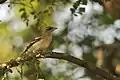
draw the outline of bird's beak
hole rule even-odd
[[[56,30],[58,28],[54,27],[53,26],[53,30]]]

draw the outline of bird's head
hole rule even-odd
[[[43,34],[50,34],[55,30],[58,28],[54,27],[50,26],[51,27],[47,27],[44,31]]]
[[[56,27],[50,27],[52,26],[48,27],[47,27],[45,31],[46,32],[51,32],[57,29]]]

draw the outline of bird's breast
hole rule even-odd
[[[39,41],[34,44],[33,45],[29,50],[31,51],[35,50],[34,51],[40,50],[44,50],[48,48],[49,47],[52,40],[52,36],[47,36],[49,37],[45,37],[43,38]]]

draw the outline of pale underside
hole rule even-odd
[[[47,36],[49,37],[45,37],[33,44],[28,50],[28,52],[41,50],[46,50],[50,45],[52,38],[52,36]]]

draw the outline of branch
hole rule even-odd
[[[0,64],[0,77],[2,75],[7,71],[11,71],[10,68],[18,66],[23,63],[27,61],[29,61],[33,59],[33,57],[38,58],[36,59],[41,58],[49,58],[62,59],[68,61],[77,65],[81,67],[83,67],[90,71],[96,75],[97,75],[105,79],[110,80],[120,80],[120,78],[113,75],[107,71],[103,70],[102,68],[96,67],[97,66],[91,63],[77,58],[70,55],[64,53],[52,52],[47,52],[43,53],[39,52],[38,53],[34,53],[34,55],[32,54],[33,55],[29,54],[25,55],[21,57],[21,56],[15,59],[11,59],[10,61]]]

